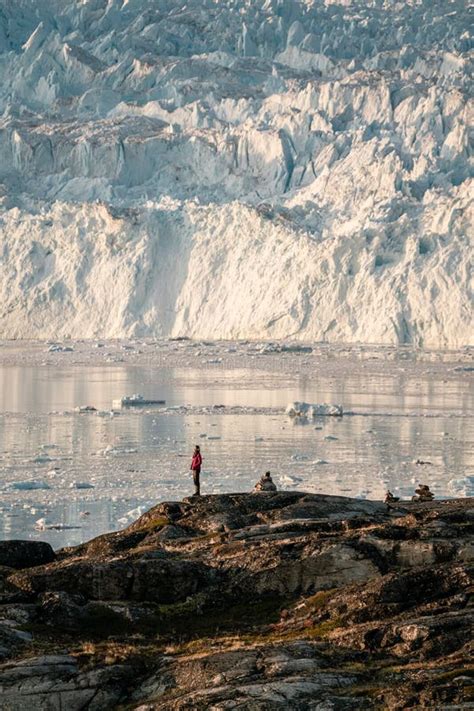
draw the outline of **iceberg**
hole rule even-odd
[[[289,404],[284,412],[291,418],[297,418],[311,420],[318,417],[327,416],[335,416],[340,417],[344,414],[342,405],[326,404],[314,404],[296,401]]]

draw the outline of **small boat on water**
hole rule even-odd
[[[142,395],[138,394],[134,394],[130,396],[124,396],[121,398],[113,400],[112,405],[113,410],[131,407],[136,407],[161,406],[166,404],[165,400],[146,399]]]

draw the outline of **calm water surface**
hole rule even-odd
[[[56,547],[78,543],[100,533],[120,528],[156,501],[180,498],[192,492],[188,467],[193,444],[199,442],[204,455],[203,492],[249,491],[262,472],[270,468],[279,487],[379,499],[387,489],[409,498],[418,482],[429,483],[437,496],[473,495],[474,465],[474,392],[471,380],[451,378],[446,380],[421,373],[419,377],[407,376],[388,362],[386,375],[375,376],[346,373],[344,377],[330,378],[219,369],[202,370],[113,366],[62,367],[10,366],[0,368],[0,539],[17,537],[48,540]],[[283,413],[287,403],[294,400],[337,403],[355,414],[338,419],[323,418],[305,425],[296,425]],[[113,399],[133,393],[166,400],[167,408],[110,412]],[[99,412],[79,413],[74,408],[92,404]],[[213,412],[212,406],[225,405]]]

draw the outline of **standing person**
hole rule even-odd
[[[200,448],[197,444],[194,450],[191,464],[190,469],[193,474],[193,478],[195,489],[195,496],[200,496],[200,474],[202,461],[202,457],[200,452]]]

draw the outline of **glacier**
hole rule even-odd
[[[222,339],[284,339],[412,345],[431,348],[460,348],[474,343],[472,273],[473,199],[469,126],[472,121],[472,53],[467,2],[458,0],[17,0],[0,0],[0,338],[188,337]]]

